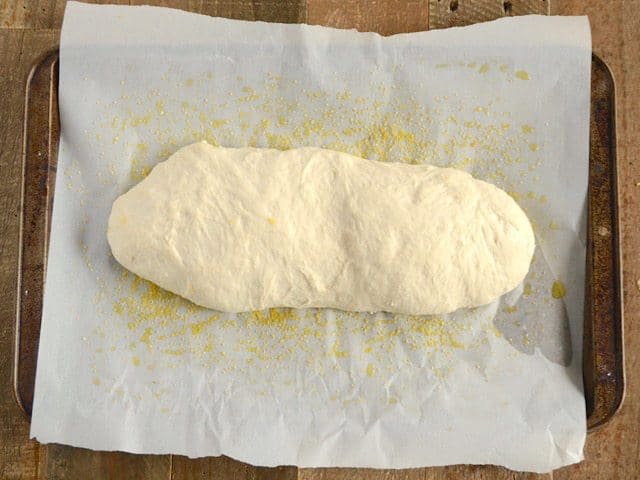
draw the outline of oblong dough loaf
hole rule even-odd
[[[372,161],[339,152],[316,148],[302,148],[285,151],[250,148],[219,148],[202,141],[183,148],[153,169],[149,176],[114,202],[108,226],[108,238],[114,257],[127,269],[200,305],[224,311],[236,312],[275,307],[328,307],[356,311],[384,311],[413,314],[438,314],[489,303],[519,285],[529,269],[535,243],[530,221],[507,193],[460,170]]]

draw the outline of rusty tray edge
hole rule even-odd
[[[623,278],[623,264],[620,237],[620,221],[619,208],[617,148],[616,121],[617,116],[615,79],[613,73],[604,60],[594,53],[592,57],[592,65],[598,65],[606,76],[610,84],[608,103],[610,113],[607,128],[609,139],[607,146],[610,168],[609,172],[611,185],[609,196],[611,206],[612,226],[611,232],[612,240],[612,257],[614,300],[613,322],[614,350],[615,394],[613,400],[609,400],[608,408],[601,410],[596,414],[588,415],[588,434],[597,431],[611,421],[623,405],[626,393],[626,382],[624,340],[624,311]],[[592,355],[596,369],[598,370],[596,355]],[[591,123],[594,119],[590,118],[590,137],[591,135]],[[590,144],[590,165],[591,161],[591,142]],[[588,339],[593,343],[595,338]],[[586,359],[583,356],[583,367]],[[590,228],[588,233],[593,234]]]
[[[26,204],[28,156],[31,152],[31,147],[29,143],[29,132],[31,124],[31,116],[32,84],[41,77],[48,78],[49,101],[47,106],[48,118],[46,144],[46,154],[47,170],[50,166],[51,153],[57,155],[58,140],[51,140],[52,129],[51,120],[58,115],[56,101],[54,106],[54,101],[57,97],[57,70],[59,59],[59,52],[57,48],[44,54],[35,62],[28,75],[25,87],[22,152],[21,157],[21,182],[17,272],[16,319],[14,344],[12,390],[17,404],[22,413],[30,418],[32,405],[28,405],[25,400],[24,383],[20,381],[21,375],[21,358],[23,353],[36,352],[33,361],[33,374],[32,383],[35,384],[35,366],[37,362],[37,353],[39,341],[40,319],[37,319],[38,336],[34,339],[35,343],[29,352],[24,352],[22,347],[23,333],[23,325],[22,318],[24,302],[22,297],[23,293],[25,256],[25,214],[28,210]],[[51,202],[44,203],[48,208],[48,214],[42,219],[47,233],[43,239],[43,265],[42,276],[44,281],[48,246],[49,219],[51,212]],[[59,133],[59,129],[55,127],[55,133]],[[47,171],[47,182],[50,177]]]

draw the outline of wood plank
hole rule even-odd
[[[340,28],[354,28],[360,31],[372,31],[385,35],[426,30],[428,25],[429,9],[429,0],[393,0],[383,1],[353,0],[308,0],[307,17],[308,23]]]
[[[492,20],[506,16],[511,16],[529,14],[549,14],[550,0],[481,0],[477,1],[459,0],[429,0],[429,13],[430,17],[429,28],[434,29],[465,25]]]
[[[618,174],[624,285],[625,341],[627,385],[626,399],[620,411],[611,423],[588,436],[585,452],[585,461],[580,464],[564,468],[555,472],[555,479],[589,478],[626,479],[637,478],[640,474],[640,440],[637,427],[640,423],[640,372],[638,365],[640,358],[640,293],[636,282],[640,279],[640,209],[640,188],[637,184],[640,180],[640,145],[637,139],[637,133],[640,129],[640,97],[638,93],[640,82],[640,17],[637,13],[640,2],[626,1],[613,4],[604,0],[568,0],[554,3],[552,9],[553,14],[574,15],[588,14],[591,23],[594,52],[601,56],[612,70],[616,81],[618,153]]]
[[[38,29],[58,29],[61,27],[64,10],[67,0],[5,0],[0,3],[0,27],[9,28]],[[129,0],[88,0],[88,3],[98,3],[129,4]],[[174,3],[185,3],[179,0]]]
[[[130,5],[147,5],[179,9],[192,12],[198,13],[201,11],[204,0],[129,0],[125,1]],[[89,3],[98,3],[93,1]]]
[[[230,18],[238,19],[288,23],[300,23],[306,21],[306,2],[302,0],[84,0],[91,3],[99,4],[103,3],[133,5],[150,5],[181,9],[186,11]],[[10,2],[0,7],[0,24],[14,28],[60,28],[64,11],[66,0],[18,0],[14,3]]]
[[[21,175],[22,124],[24,108],[24,88],[31,65],[45,51],[56,42],[57,32],[46,31],[36,32],[25,32],[21,30],[0,29],[0,77],[3,81],[4,93],[0,97],[0,171],[0,240],[0,325],[0,479],[35,478],[38,473],[39,459],[44,448],[29,439],[29,421],[19,410],[12,391],[13,352],[16,294],[18,239],[19,222],[18,217]]]
[[[305,23],[307,15],[307,9],[305,0],[203,0],[202,13],[213,16],[219,16],[229,18],[245,20],[255,20],[268,22],[291,23]]]
[[[315,469],[301,469],[298,478],[301,480],[398,480],[424,480],[424,469],[416,469],[394,470],[383,469],[329,468],[317,468]]]
[[[148,5],[172,8],[179,9],[195,13],[201,13],[203,5],[203,0],[128,0],[129,5]]]
[[[84,0],[88,3],[103,4],[144,5],[150,5],[176,8],[192,12],[237,19],[290,23],[302,23],[306,21],[306,2],[302,0]],[[0,27],[11,28],[57,29],[61,27],[64,10],[67,0],[11,0],[0,2]]]
[[[225,456],[192,459],[182,456],[173,456],[172,475],[170,480],[198,480],[208,478],[219,478],[248,479],[252,478],[252,471],[254,467]]]
[[[54,444],[49,444],[47,448],[45,466],[40,478],[51,478],[59,480],[73,480],[85,478],[92,479],[108,479],[115,478],[119,480],[170,479],[171,464],[170,455],[138,455],[120,452],[97,452],[90,450]]]
[[[298,472],[296,467],[279,467],[275,468],[257,467],[241,462],[225,456],[194,459],[190,459],[182,456],[173,456],[172,480],[196,480],[212,478],[242,480],[294,480],[298,478]]]
[[[23,28],[29,25],[33,16],[35,3],[29,0],[17,0],[13,1],[8,1],[0,2],[0,26],[7,28]]]
[[[456,466],[440,467],[424,469],[425,474],[424,480],[456,480],[460,479],[481,480],[549,480],[553,478],[553,474],[540,474],[511,471],[503,467],[488,465],[454,465]]]
[[[30,22],[26,27],[40,29],[61,29],[62,21],[66,0],[38,0],[29,2],[35,11]]]
[[[381,469],[348,469],[333,468],[311,469],[300,469],[298,479],[303,480],[431,480],[456,480],[460,479],[479,480],[503,480],[535,480],[553,478],[549,475],[539,475],[531,473],[514,472],[501,467],[489,466],[456,465],[456,466],[410,469],[397,470]]]

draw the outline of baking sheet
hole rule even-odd
[[[581,459],[585,425],[580,366],[584,265],[584,213],[587,176],[590,41],[587,19],[534,17],[508,19],[462,29],[389,37],[315,27],[238,22],[149,7],[87,6],[71,2],[65,18],[61,49],[60,102],[62,133],[32,431],[38,439],[95,448],[196,456],[226,454],[255,464],[340,465],[394,468],[455,463],[495,463],[522,470],[543,471]],[[534,221],[539,245],[532,271],[522,287],[493,305],[444,317],[423,318],[326,311],[271,310],[237,316],[202,310],[129,275],[115,264],[106,245],[105,228],[111,202],[178,147],[201,138],[227,146],[325,146],[384,161],[414,161],[461,167],[510,191]]]

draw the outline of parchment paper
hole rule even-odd
[[[586,432],[581,372],[590,67],[590,32],[586,18],[532,17],[510,18],[470,27],[389,37],[313,26],[234,21],[151,7],[92,6],[71,2],[67,5],[61,40],[60,87],[61,140],[31,435],[42,442],[56,442],[95,449],[202,456],[224,454],[256,465],[343,466],[398,468],[463,463],[503,465],[513,469],[542,472],[580,460]],[[225,146],[289,147],[312,145],[342,150],[380,161],[422,162],[460,167],[509,191],[533,220],[538,246],[531,271],[522,286],[491,305],[438,318],[315,310],[302,311],[282,309],[233,315],[201,309],[128,273],[113,260],[106,241],[106,225],[112,201],[146,175],[151,167],[185,144],[203,139]]]

